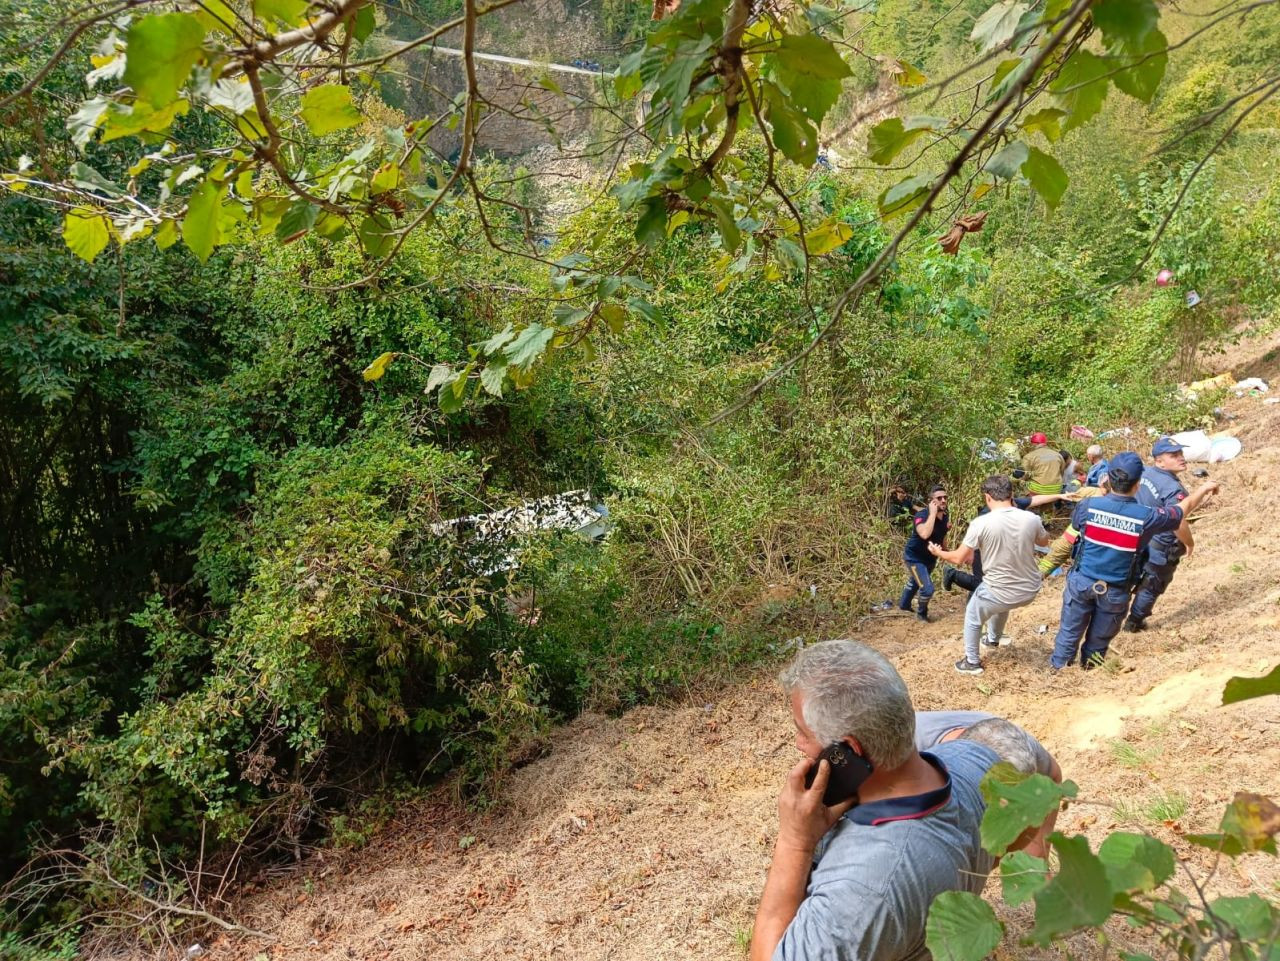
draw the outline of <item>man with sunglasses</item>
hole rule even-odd
[[[913,531],[904,548],[904,560],[908,573],[908,578],[898,605],[901,610],[911,611],[913,598],[917,600],[916,615],[919,620],[929,622],[928,605],[936,590],[931,576],[938,559],[930,552],[929,545],[934,544],[943,547],[949,529],[948,498],[944,485],[935,485],[929,492],[927,507],[913,515]]]
[[[1194,541],[1188,521],[1184,518],[1177,530],[1156,535],[1148,547],[1148,558],[1143,568],[1142,578],[1124,626],[1126,631],[1135,633],[1144,630],[1146,619],[1151,615],[1155,602],[1167,589],[1182,558],[1192,556]],[[1183,447],[1168,436],[1160,436],[1152,447],[1154,465],[1144,470],[1137,492],[1138,503],[1150,507],[1170,507],[1182,504],[1189,495],[1177,477],[1187,466]]]

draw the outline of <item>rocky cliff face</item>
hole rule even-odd
[[[580,137],[590,129],[593,111],[588,101],[599,100],[602,80],[593,76],[548,71],[537,66],[518,66],[477,61],[478,82],[491,106],[484,111],[478,133],[477,150],[501,156],[519,155],[537,146]],[[617,50],[606,38],[596,2],[574,4],[568,0],[529,0],[481,18],[476,51],[545,63],[569,64],[575,60],[591,61],[610,68],[617,61]],[[461,57],[424,47],[399,61],[396,73],[382,77],[384,97],[412,119],[442,116],[466,85]],[[447,129],[442,123],[428,139],[432,147],[449,157],[460,147],[460,129]],[[460,48],[463,42],[460,29],[441,37],[439,47]],[[563,95],[549,89],[538,81],[548,75]]]

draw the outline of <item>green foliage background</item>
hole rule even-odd
[[[1181,430],[1201,415],[1172,399],[1172,384],[1196,371],[1198,351],[1213,335],[1269,322],[1280,294],[1280,185],[1275,110],[1238,132],[1196,186],[1140,276],[1130,276],[1214,129],[1153,155],[1160,131],[1224,102],[1276,58],[1280,26],[1273,8],[1257,12],[1248,44],[1211,34],[1186,49],[1152,107],[1112,97],[1096,125],[1060,145],[1073,187],[1050,218],[1023,184],[987,195],[988,225],[949,259],[922,230],[835,338],[739,414],[712,428],[707,421],[822,327],[825,302],[859,273],[887,238],[874,213],[883,174],[814,170],[795,183],[801,205],[848,223],[851,238],[812,266],[808,284],[707,261],[714,231],[692,223],[656,246],[637,267],[656,307],[593,350],[545,362],[530,388],[499,398],[478,394],[454,414],[424,395],[429,369],[399,361],[374,385],[360,371],[384,350],[452,363],[508,323],[540,318],[553,278],[539,265],[494,253],[466,213],[446,213],[432,234],[413,237],[373,288],[332,289],[363,274],[358,243],[255,243],[219,250],[203,267],[178,246],[160,254],[128,247],[87,265],[64,250],[52,212],[20,194],[0,198],[0,875],[13,873],[46,839],[92,829],[137,878],[211,834],[264,858],[322,838],[342,781],[364,794],[400,777],[417,784],[460,766],[464,788],[483,804],[511,760],[550,723],[588,707],[615,710],[729,676],[796,635],[822,636],[897,588],[900,543],[881,516],[885,486],[898,481],[918,492],[942,478],[961,486],[957,512],[967,514],[979,439],[1134,423]],[[564,534],[532,537],[516,570],[484,577],[468,552],[440,533],[439,522],[578,487],[607,502],[615,529],[600,546]],[[967,28],[927,29],[918,3],[882,0],[870,29],[875,45],[938,74],[967,57]],[[627,245],[635,223],[600,199],[548,229],[552,255]],[[70,156],[62,125],[38,110],[27,125],[0,129],[5,169],[40,135]],[[605,2],[603,20],[622,39],[639,29],[628,8]],[[96,168],[118,176],[122,155],[94,144]],[[1168,264],[1185,288],[1160,292],[1148,278]],[[74,62],[50,81],[71,94],[79,82]],[[1206,300],[1192,312],[1180,300],[1188,284]],[[746,140],[744,163],[761,165],[761,150]],[[495,160],[484,173],[497,186],[506,172]]]

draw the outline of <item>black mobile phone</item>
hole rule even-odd
[[[824,792],[823,803],[828,806],[837,805],[855,796],[860,786],[873,773],[873,767],[869,761],[860,755],[844,742],[838,742],[825,748],[806,774],[805,787],[810,788],[818,772],[820,761],[826,759],[831,769],[828,783]]]

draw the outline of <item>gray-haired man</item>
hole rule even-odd
[[[751,948],[751,960],[859,958],[869,961],[903,961],[928,958],[923,939],[929,906],[938,893],[950,890],[981,891],[994,860],[981,847],[979,829],[985,805],[978,786],[986,771],[1000,759],[992,749],[961,739],[922,754],[915,746],[915,715],[905,683],[884,656],[854,641],[825,641],[802,650],[779,678],[789,699],[802,759],[790,772],[779,800],[779,829],[772,862],[757,914]],[[823,759],[809,789],[805,775],[827,746],[842,744],[869,764],[871,771],[852,798],[829,808],[823,801],[831,766]]]

